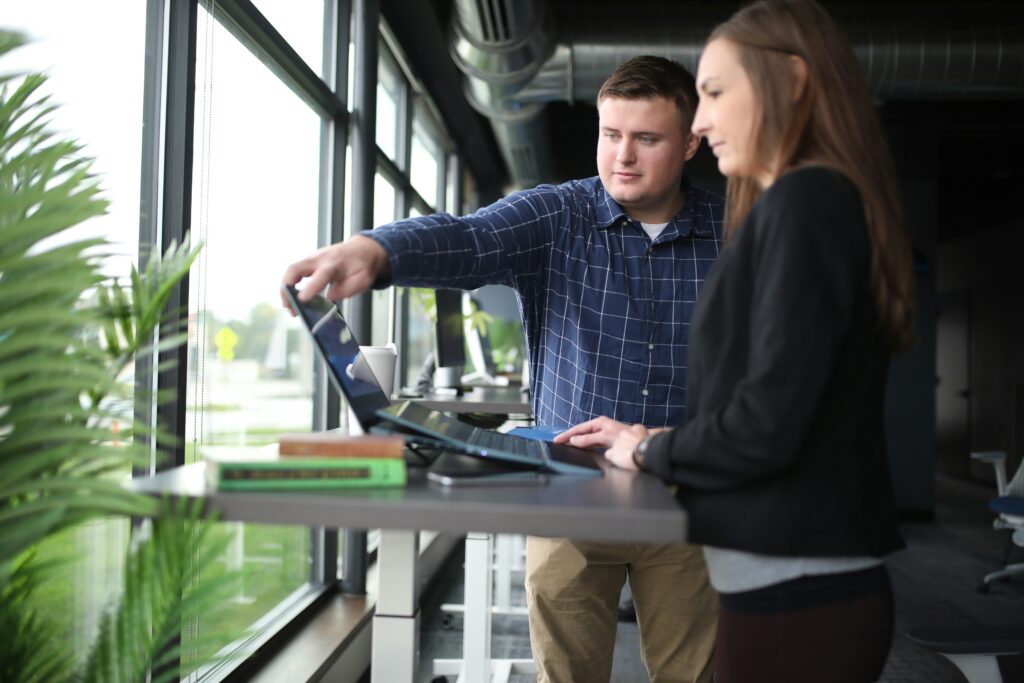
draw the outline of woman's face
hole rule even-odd
[[[700,59],[697,76],[697,83],[700,99],[692,127],[692,133],[706,138],[711,149],[717,158],[720,172],[727,177],[753,177],[764,187],[771,183],[771,175],[756,158],[753,128],[759,107],[750,81],[740,62],[737,48],[731,41],[716,39],[707,44]]]

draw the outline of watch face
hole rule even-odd
[[[645,455],[651,437],[647,437],[638,444],[633,453],[633,459],[638,468],[645,469]]]

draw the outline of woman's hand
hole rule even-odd
[[[637,466],[633,456],[635,450],[640,443],[650,435],[650,430],[641,425],[633,425],[619,432],[611,447],[604,454],[606,459],[619,468],[627,470],[638,470]]]
[[[603,447],[608,449],[604,456],[617,467],[630,470],[637,469],[632,457],[635,446],[649,434],[649,430],[641,425],[628,425],[603,416],[575,426],[557,435],[554,440],[557,443],[567,444],[581,448]]]

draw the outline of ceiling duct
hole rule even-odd
[[[544,9],[536,2],[468,0],[455,3],[459,9],[456,25],[465,27],[483,4],[516,8],[520,22],[503,48],[517,56],[497,57],[505,52],[488,52],[492,68],[471,70],[469,59],[459,63],[467,78],[466,89],[476,107],[490,118],[515,184],[525,187],[550,178],[550,137],[541,129],[539,111],[547,101],[594,103],[601,84],[620,62],[639,54],[654,54],[674,59],[695,72],[704,41],[716,24],[727,17],[708,4],[672,3],[630,3],[628,17],[641,17],[642,24],[608,26],[606,5],[572,9],[572,25],[565,21],[556,40],[549,40],[549,29],[526,32],[526,26],[547,26]],[[1007,3],[903,3],[891,3],[881,12],[878,5],[831,4],[828,9],[845,30],[875,98],[879,100],[1024,99],[1024,15]],[[508,159],[529,156],[527,173]],[[517,113],[533,122],[529,128],[517,128]],[[533,35],[532,49],[510,47],[528,40]],[[544,55],[543,64],[535,64],[537,55]],[[585,17],[602,18],[587,25]],[[453,53],[460,52],[458,43],[453,43]]]
[[[554,50],[554,34],[551,16],[540,0],[455,0],[451,33],[451,52],[456,65],[466,76],[464,91],[471,105],[491,120],[502,154],[516,185],[533,186],[546,179],[551,163],[547,122],[542,113],[544,102],[526,103],[514,97],[532,79]]]

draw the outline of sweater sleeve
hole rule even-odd
[[[568,219],[567,203],[560,189],[549,185],[511,195],[468,216],[458,217],[443,213],[401,220],[362,234],[382,244],[388,254],[392,276],[390,281],[379,281],[374,285],[379,288],[394,285],[471,289],[488,284],[514,285],[513,277],[539,272],[543,268],[557,229]]]
[[[648,447],[648,467],[662,478],[699,490],[726,490],[748,484],[791,466],[809,430],[857,306],[865,295],[868,279],[868,244],[862,204],[853,186],[836,173],[818,168],[792,172],[779,179],[764,195],[736,236],[736,247],[752,251],[745,260],[753,267],[724,273],[733,280],[721,282],[721,289],[749,286],[751,293],[749,310],[724,310],[708,316],[708,325],[727,325],[743,316],[749,316],[749,339],[735,348],[746,349],[746,358],[715,357],[716,349],[704,347],[700,361],[713,367],[702,374],[705,378],[736,377],[736,373],[715,373],[714,364],[742,363],[746,369],[731,387],[703,387],[701,391],[727,397],[716,406],[697,410],[683,427],[662,435]],[[717,302],[709,301],[704,303],[713,311]]]

